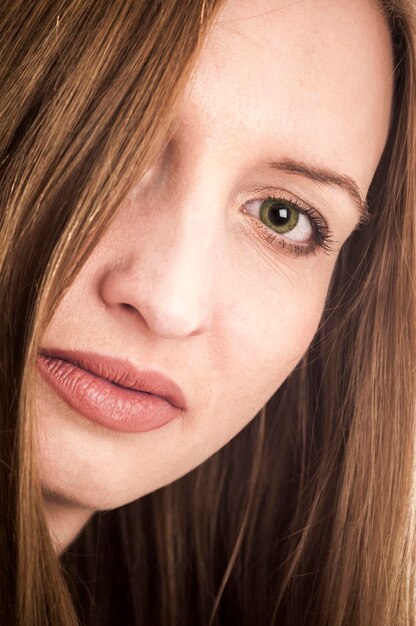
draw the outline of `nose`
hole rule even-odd
[[[209,207],[195,209],[195,203],[190,198],[182,202],[159,204],[157,213],[145,211],[140,220],[140,209],[137,210],[137,230],[123,228],[122,249],[114,268],[106,270],[100,282],[100,297],[113,313],[130,322],[144,324],[149,332],[160,337],[175,338],[198,335],[206,331],[211,322],[214,304],[214,286],[218,277],[219,241],[219,224]]]

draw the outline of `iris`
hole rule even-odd
[[[276,233],[283,234],[289,232],[295,228],[299,220],[299,211],[289,202],[282,199],[268,199],[263,201],[260,210],[260,218],[265,224],[273,229]]]

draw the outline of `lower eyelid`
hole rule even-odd
[[[274,232],[249,213],[247,213],[253,228],[255,236],[260,242],[273,247],[274,253],[279,248],[288,254],[294,256],[307,256],[315,253],[318,246],[316,243],[308,244],[297,244],[292,241],[285,239],[280,235]]]

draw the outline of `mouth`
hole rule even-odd
[[[127,432],[139,432],[156,429],[174,419],[181,418],[187,407],[186,399],[181,389],[173,381],[157,371],[139,370],[128,361],[107,356],[77,351],[42,349],[38,355],[37,364],[42,377],[65,403],[81,415],[102,426],[116,430]]]

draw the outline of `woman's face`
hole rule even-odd
[[[48,498],[95,510],[121,506],[186,474],[228,442],[253,418],[298,363],[313,338],[322,313],[329,282],[338,253],[360,219],[360,199],[365,197],[387,136],[392,88],[392,66],[389,35],[384,19],[373,3],[365,0],[229,0],[205,45],[181,103],[175,134],[157,161],[127,197],[106,233],[59,306],[41,344],[44,349],[73,350],[121,358],[140,370],[155,370],[174,380],[184,393],[188,406],[178,418],[144,432],[124,432],[96,423],[68,405],[39,372],[37,388],[37,439],[43,489]]]

